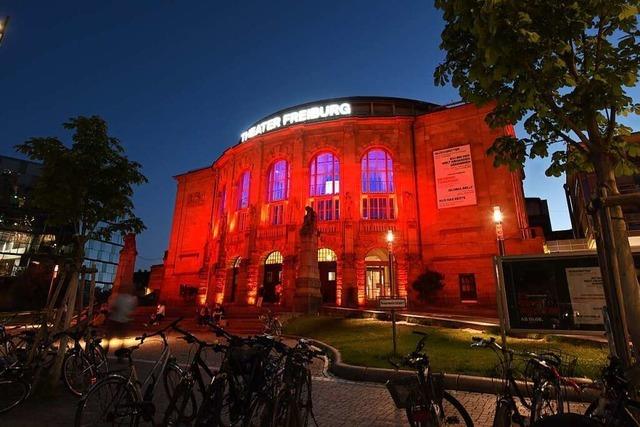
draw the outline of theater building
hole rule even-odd
[[[380,297],[390,296],[389,249],[385,237],[389,229],[394,233],[393,268],[399,294],[408,298],[410,308],[487,311],[495,310],[496,301],[493,257],[497,255],[496,228],[491,218],[496,206],[502,210],[506,254],[542,253],[543,239],[535,236],[527,222],[521,173],[495,167],[486,152],[497,136],[514,134],[512,126],[491,130],[483,120],[489,109],[466,104],[448,107],[415,100],[379,97],[353,97],[312,102],[271,114],[242,133],[240,139],[209,166],[177,175],[177,191],[170,239],[162,273],[161,298],[173,304],[193,304],[207,300],[240,306],[259,305],[293,310],[300,230],[306,205],[316,211],[319,234],[318,258],[323,304],[354,307],[376,307]],[[444,274],[444,287],[420,298],[412,284],[426,269]]]

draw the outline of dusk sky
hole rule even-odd
[[[211,164],[224,149],[238,142],[240,133],[255,121],[285,107],[319,99],[357,95],[371,95],[404,97],[445,104],[460,100],[455,89],[434,87],[432,73],[443,54],[438,47],[443,20],[430,1],[326,1],[322,2],[266,1],[219,2],[209,1],[5,1],[0,2],[0,17],[10,15],[10,26],[0,48],[0,154],[18,157],[12,147],[34,136],[57,136],[69,143],[71,139],[60,125],[72,116],[98,114],[108,121],[111,135],[120,138],[129,157],[142,163],[150,183],[135,190],[136,211],[149,228],[138,239],[138,269],[160,262],[168,240],[176,188],[172,175]],[[539,160],[526,165],[525,195],[548,198],[554,230],[570,227],[562,186],[564,179],[549,179],[543,174],[549,160]],[[637,131],[640,121],[636,118],[628,122]],[[638,101],[640,92],[636,88],[632,93]]]

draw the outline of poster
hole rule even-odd
[[[434,161],[437,201],[438,209],[475,205],[476,203],[476,196],[475,187],[470,149],[470,145],[463,145],[433,152]]]
[[[574,267],[565,269],[570,299],[572,307],[574,322],[576,325],[585,324],[603,324],[602,307],[606,305],[603,289],[603,283],[599,267]]]

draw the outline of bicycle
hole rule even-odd
[[[277,337],[281,336],[283,326],[278,317],[273,314],[269,309],[266,314],[260,316],[259,318],[263,323],[263,334]]]
[[[471,347],[490,348],[498,358],[501,370],[503,387],[497,398],[493,424],[495,427],[510,426],[515,423],[523,427],[534,424],[538,420],[551,415],[564,413],[564,401],[561,387],[566,385],[579,389],[576,383],[560,374],[559,369],[561,361],[559,356],[551,352],[539,354],[531,352],[516,352],[499,345],[493,337],[486,339],[479,337],[473,337]],[[518,385],[514,365],[514,356],[520,356],[526,359],[525,369],[526,377],[532,379],[531,398],[527,400]],[[519,405],[529,411],[529,415],[524,415],[520,412]]]
[[[586,416],[599,422],[607,426],[618,427],[640,427],[640,402],[633,398],[633,388],[623,367],[619,359],[615,357],[610,357],[609,364],[603,368],[602,376],[598,383],[602,391],[601,395],[598,399],[591,403],[585,412]]]
[[[312,418],[315,425],[318,425],[313,412],[311,372],[309,366],[313,359],[325,355],[324,351],[311,346],[306,340],[300,339],[295,347],[287,350],[282,377],[282,387],[278,394],[272,411],[273,415],[271,425],[287,427],[306,427]]]
[[[194,421],[198,410],[198,400],[195,394],[195,388],[201,397],[205,395],[209,381],[204,382],[206,379],[202,372],[210,379],[215,375],[201,355],[207,350],[217,352],[223,352],[225,347],[217,343],[208,343],[199,339],[189,332],[176,327],[176,331],[183,334],[182,339],[189,344],[196,344],[197,346],[186,370],[179,367],[175,359],[171,358],[165,371],[165,384],[170,402],[164,415],[163,424],[167,426],[189,424]],[[178,372],[179,378],[174,388],[170,389],[172,381],[166,378]]]
[[[106,375],[109,371],[109,367],[106,352],[101,345],[102,339],[98,337],[96,329],[90,329],[78,327],[74,330],[62,333],[73,341],[72,347],[64,355],[62,375],[64,384],[69,391],[76,396],[80,396],[86,392],[90,386],[96,383],[98,379]],[[84,338],[84,346],[80,343]]]
[[[135,338],[140,343],[135,346],[116,350],[115,356],[128,360],[129,375],[125,376],[119,373],[110,373],[91,387],[78,403],[75,419],[75,426],[93,426],[123,424],[137,427],[141,419],[148,422],[153,421],[156,409],[154,402],[154,396],[160,377],[163,373],[170,357],[170,349],[166,335],[166,331],[175,327],[183,318],[179,318],[165,327],[151,334],[145,334]],[[137,373],[132,357],[133,352],[141,347],[146,340],[157,335],[162,339],[162,347],[161,354],[144,381],[140,382]]]
[[[429,357],[423,352],[428,334],[418,331],[412,333],[421,336],[414,351],[402,358],[400,363],[388,360],[397,370],[402,366],[410,367],[416,371],[416,376],[405,379],[387,381],[386,386],[396,405],[400,409],[405,409],[408,420],[412,427],[426,427],[450,425],[465,425],[469,427],[473,427],[473,421],[463,405],[454,397],[444,390],[443,385],[434,379],[430,365]]]
[[[277,382],[277,378],[274,374],[279,360],[271,355],[273,348],[281,344],[269,337],[242,338],[231,334],[215,324],[210,324],[217,336],[227,338],[228,345],[224,346],[223,357],[220,369],[214,376],[204,395],[196,420],[196,426],[260,426],[263,415],[265,401],[263,392],[273,387]]]

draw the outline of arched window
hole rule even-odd
[[[395,203],[393,175],[393,161],[390,156],[385,150],[379,149],[371,149],[362,157],[361,166],[362,210],[362,219],[382,220],[395,219]]]
[[[268,191],[268,202],[275,202],[284,200],[288,198],[289,186],[289,168],[286,160],[279,160],[272,165],[269,172]]]
[[[329,248],[319,248],[318,251],[318,262],[333,262],[337,261],[337,257],[334,251]]]
[[[265,260],[265,264],[267,265],[276,264],[282,264],[283,262],[283,258],[282,254],[278,251],[273,251],[275,252],[271,252]]]
[[[248,210],[249,202],[250,174],[248,170],[242,173],[239,179],[237,189],[238,193],[237,194],[237,231],[245,231],[249,226]]]
[[[250,171],[244,171],[240,177],[238,184],[238,209],[244,209],[248,207],[249,203],[249,198],[250,176]]]
[[[313,199],[311,203],[314,210],[316,211],[318,220],[339,220],[339,200],[338,196],[340,188],[340,172],[338,159],[331,153],[326,152],[316,155],[313,159],[310,165],[310,195]]]
[[[310,166],[310,196],[334,195],[339,193],[340,172],[338,159],[331,153],[321,153],[314,157]]]
[[[361,180],[362,193],[391,193],[394,191],[393,178],[393,161],[387,152],[381,149],[371,149],[362,158],[361,164],[362,182]]]

